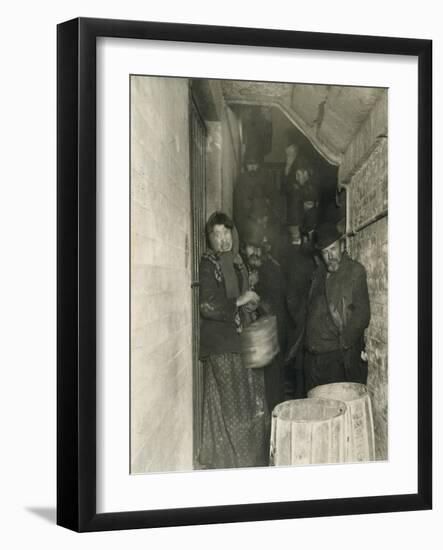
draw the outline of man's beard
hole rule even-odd
[[[253,268],[257,268],[261,266],[262,260],[258,256],[254,255],[253,255],[248,258],[248,265]]]
[[[340,262],[338,261],[331,261],[326,264],[326,265],[328,272],[333,273],[339,270]]]

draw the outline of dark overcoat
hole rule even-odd
[[[370,307],[366,273],[364,266],[344,253],[338,271],[329,275],[323,263],[319,265],[314,274],[309,296],[307,312],[305,343],[307,354],[305,361],[305,374],[308,391],[313,384],[340,382],[353,382],[366,383],[367,375],[367,364],[361,360],[361,353],[364,347],[364,332],[370,322]],[[312,307],[324,299],[325,308]],[[328,361],[331,362],[328,370]]]

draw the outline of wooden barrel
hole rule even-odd
[[[275,316],[264,316],[259,319],[244,329],[241,334],[241,347],[243,364],[249,368],[259,368],[270,364],[279,351],[279,347],[277,329],[277,322]]]
[[[346,403],[347,407],[346,417],[347,431],[346,462],[363,462],[375,460],[375,453],[374,430],[371,402],[369,394],[365,385],[357,383],[346,383],[336,383],[318,386],[308,392],[308,397],[316,398],[337,399]]]
[[[276,406],[272,413],[270,463],[276,466],[302,464],[341,463],[345,458],[346,432],[345,418],[346,404],[336,400],[309,398],[286,401]]]

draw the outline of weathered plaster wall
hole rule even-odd
[[[203,119],[207,130],[206,151],[206,217],[216,210],[221,210],[232,216],[232,208],[233,188],[240,170],[241,147],[239,125],[236,115],[225,103],[222,87],[222,81],[214,80],[205,80],[193,79],[192,84],[192,92],[194,100]]]
[[[192,359],[190,266],[189,247],[191,241],[190,212],[188,99],[188,83],[186,79],[132,77],[131,84],[131,473],[137,473],[166,470],[181,470],[192,469]]]
[[[207,132],[206,165],[206,211],[208,216],[216,210],[221,210],[222,206],[222,182],[221,178],[222,164],[222,127],[221,122],[206,122]]]
[[[240,172],[241,166],[241,161],[240,154],[241,148],[238,121],[236,117],[230,108],[226,107],[224,110],[221,122],[222,140],[223,147],[222,148],[221,181],[222,190],[221,205],[223,211],[232,217],[233,203],[233,192],[234,186]]]

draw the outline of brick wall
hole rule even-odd
[[[388,228],[387,213],[388,197],[387,162],[388,156],[387,139],[378,137],[370,146],[369,155],[364,155],[359,150],[359,157],[365,159],[359,167],[355,168],[349,184],[348,199],[350,203],[348,229],[357,230],[372,220],[380,218],[357,232],[349,241],[349,248],[351,256],[361,262],[366,267],[371,308],[371,321],[366,334],[367,350],[369,361],[368,387],[371,397],[374,419],[376,459],[388,459],[388,239]]]
[[[370,155],[352,178],[351,183],[351,203],[353,207],[350,211],[350,224],[352,229],[357,229],[363,225],[369,220],[386,211],[388,207],[388,187],[387,178],[388,174],[387,167],[388,154],[387,147],[387,138],[379,138]]]
[[[387,270],[387,218],[383,218],[360,233],[351,241],[351,255],[365,265],[367,271],[371,310],[371,321],[366,336],[367,350],[369,361],[368,387],[372,401],[377,459],[388,459],[388,356],[388,344],[387,340],[388,332],[388,322],[387,285],[388,281]]]
[[[189,248],[191,240],[190,213],[188,100],[188,83],[186,79],[177,79],[150,77],[132,77],[131,82],[131,473],[139,473],[152,471],[192,469],[192,370],[191,279]]]

